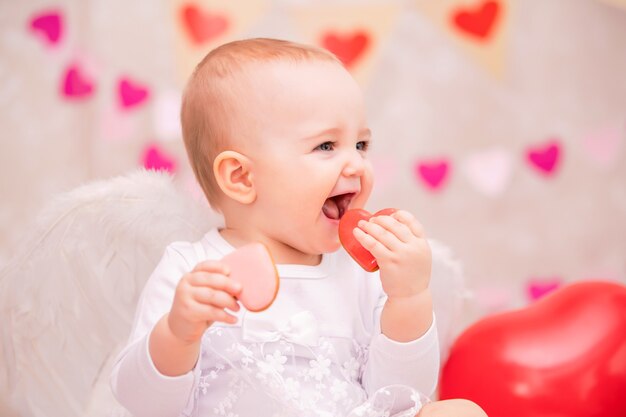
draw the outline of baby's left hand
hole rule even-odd
[[[409,297],[419,294],[428,288],[431,272],[432,257],[430,247],[424,235],[423,228],[413,215],[406,211],[401,210],[389,215],[382,215],[359,221],[358,227],[354,229],[353,233],[358,242],[375,257],[380,269],[380,276],[384,291],[389,298],[400,297]]]

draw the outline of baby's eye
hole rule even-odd
[[[356,146],[357,150],[361,151],[365,151],[368,149],[369,145],[369,141],[361,141],[356,144]]]
[[[314,150],[329,151],[333,150],[334,146],[334,143],[329,141],[328,141],[318,145]]]

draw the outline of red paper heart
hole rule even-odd
[[[229,26],[229,21],[225,16],[204,11],[195,5],[190,4],[183,7],[181,10],[182,17],[184,25],[192,41],[197,44],[202,44],[219,36],[225,32]]]
[[[455,341],[441,375],[440,399],[466,398],[479,404],[490,417],[621,417],[626,416],[626,336],[626,287],[618,283],[588,281],[564,286],[523,309],[486,317],[468,328]]]
[[[142,163],[144,168],[154,170],[163,170],[171,172],[175,172],[176,168],[176,160],[172,157],[168,155],[163,151],[156,145],[152,145],[147,147],[143,154],[142,159]]]
[[[94,84],[86,78],[77,65],[73,65],[68,67],[63,78],[61,89],[62,95],[69,99],[76,99],[85,98],[91,95],[94,90]]]
[[[555,173],[558,165],[561,149],[559,141],[555,139],[543,145],[536,147],[531,147],[527,150],[526,157],[529,164],[543,174],[549,176]]]
[[[379,267],[376,260],[373,255],[358,242],[354,236],[353,231],[358,225],[359,220],[367,220],[373,217],[383,215],[390,215],[397,211],[393,208],[387,208],[379,211],[372,215],[367,211],[363,209],[351,209],[346,211],[340,220],[338,229],[339,233],[339,238],[341,243],[347,252],[362,268],[369,272],[377,271]]]
[[[486,1],[473,9],[459,8],[451,16],[452,22],[462,33],[469,35],[479,40],[487,40],[492,33],[498,18],[500,10],[500,4],[496,1]]]
[[[134,107],[144,102],[149,96],[149,90],[145,87],[139,85],[126,78],[122,78],[118,84],[118,92],[120,103],[123,108],[129,108]]]
[[[370,42],[370,38],[367,32],[363,31],[356,31],[350,34],[338,34],[334,32],[330,32],[323,35],[321,43],[323,47],[327,49],[337,56],[337,57],[347,68],[351,68],[362,54],[364,53]]]
[[[443,186],[448,175],[450,166],[449,162],[446,160],[439,160],[437,161],[426,161],[418,162],[415,167],[415,173],[422,182],[431,190],[437,190]]]
[[[57,44],[61,40],[63,26],[62,15],[59,11],[47,11],[34,15],[30,22],[30,29],[36,33],[41,34],[43,38],[48,44],[53,45]]]

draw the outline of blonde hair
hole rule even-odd
[[[213,173],[213,161],[217,155],[231,145],[229,141],[233,135],[233,125],[228,123],[237,110],[233,91],[233,79],[251,64],[280,61],[300,62],[307,61],[329,61],[341,65],[340,61],[329,51],[319,48],[283,40],[258,38],[230,42],[210,51],[196,67],[187,84],[183,94],[181,113],[182,134],[188,156],[195,176],[210,204],[217,209],[217,198],[220,190]]]

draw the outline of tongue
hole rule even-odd
[[[334,200],[329,198],[325,202],[322,208],[324,215],[331,219],[339,220],[339,209],[335,201]]]

